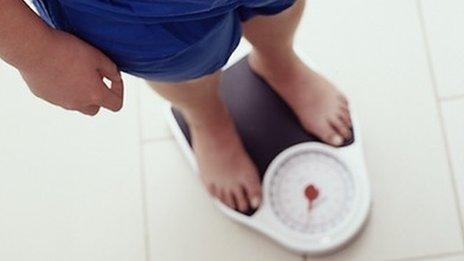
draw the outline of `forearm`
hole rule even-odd
[[[52,29],[45,24],[22,0],[0,0],[0,58],[19,69],[35,66],[40,62],[42,50],[47,44],[47,40]]]

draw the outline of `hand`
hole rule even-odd
[[[40,56],[33,65],[26,68],[21,68],[20,72],[33,94],[51,103],[62,107],[69,110],[75,110],[85,114],[93,116],[97,114],[101,107],[107,108],[112,111],[117,111],[122,108],[123,96],[123,83],[117,66],[106,56],[100,51],[76,37],[70,34],[56,30],[50,31],[50,33],[45,50],[37,50]],[[111,89],[106,85],[103,80],[105,77],[111,81]]]

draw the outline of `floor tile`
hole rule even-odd
[[[405,259],[395,260],[398,261],[460,261],[464,260],[464,253],[460,252],[455,252],[457,253],[450,253],[437,255],[427,256],[410,259]]]
[[[139,132],[143,141],[155,141],[143,146],[144,177],[148,210],[149,254],[152,260],[292,260],[302,260],[299,256],[287,252],[269,240],[227,219],[214,208],[173,141],[166,125],[161,110],[161,99],[152,93],[140,79],[126,78],[126,108],[119,114],[105,112],[93,119],[53,107],[33,97],[14,71],[0,63],[0,93],[0,158],[0,260],[144,260],[143,221],[139,170]],[[297,38],[298,47],[348,94],[361,122],[367,165],[370,173],[374,203],[370,221],[360,238],[341,252],[317,260],[374,260],[403,259],[430,255],[446,261],[462,260],[462,256],[441,256],[464,250],[457,205],[453,192],[453,181],[446,157],[446,150],[435,99],[415,0],[367,1],[309,0],[310,14],[306,13]],[[437,1],[422,0],[422,7],[433,66],[441,98],[463,94],[463,38],[458,25],[462,24],[464,5],[458,0]],[[464,141],[461,134],[464,124],[461,116],[464,109],[463,101],[445,102],[442,106],[455,180],[463,203]],[[230,62],[249,47],[245,41]],[[137,128],[140,115],[142,130]]]
[[[440,257],[433,257],[429,259],[424,259],[424,261],[460,261],[464,260],[464,254],[460,254],[456,255],[452,255]]]
[[[144,80],[135,78],[136,77],[130,77],[130,82],[134,87],[136,86],[140,91],[140,100],[141,130],[143,142],[147,142],[159,139],[168,138],[172,136],[168,126],[165,120],[164,113],[166,102],[163,98],[156,93],[148,86]]]
[[[38,99],[31,94],[16,71],[0,61],[0,117],[1,121],[0,126],[0,260],[24,261],[29,260],[45,261],[56,260],[90,260],[136,261],[145,259],[143,216],[140,184],[138,123],[137,118],[136,94],[132,89],[126,92],[126,106],[122,111],[116,114],[103,111],[96,117],[92,118],[58,108]]]
[[[464,111],[464,98],[456,101],[450,101],[442,103],[443,115],[446,128],[446,132],[448,140],[448,144],[456,183],[460,200],[460,208],[462,212],[462,216],[464,216],[464,136],[462,135],[464,131],[464,119],[463,115]]]
[[[149,223],[151,260],[182,261],[186,260],[193,261],[213,260],[230,261],[244,260],[263,261],[302,261],[302,257],[288,252],[265,237],[231,221],[224,216],[213,206],[212,201],[203,189],[198,177],[193,174],[187,162],[174,140],[164,140],[145,145],[145,167]]]
[[[464,78],[461,76],[464,75],[464,53],[463,49],[464,43],[464,36],[462,26],[464,23],[464,1],[458,0],[446,0],[442,1],[428,0],[421,0],[424,19],[425,23],[426,33],[430,47],[431,58],[433,62],[433,66],[440,96],[447,97],[457,95],[464,95]]]
[[[322,260],[377,260],[394,259],[460,251],[463,247],[461,232],[446,155],[445,144],[427,64],[427,59],[415,2],[402,0],[386,1],[377,0],[371,1],[354,0],[346,1],[309,1],[309,12],[304,17],[303,24],[298,31],[297,44],[324,72],[348,94],[359,118],[363,133],[366,162],[370,175],[374,200],[370,222],[360,238],[346,249]]]

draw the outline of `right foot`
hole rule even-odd
[[[253,71],[265,79],[272,89],[278,93],[281,97],[292,109],[300,121],[301,125],[309,132],[315,135],[325,142],[334,146],[341,146],[345,142],[352,138],[350,113],[347,99],[333,84],[321,75],[311,69],[294,53],[292,49],[290,49],[282,55],[276,56],[265,55],[254,52],[249,56],[249,64]]]
[[[218,110],[210,110],[211,114],[206,117],[208,120],[200,122],[196,121],[188,121],[192,135],[193,147],[199,167],[201,178],[205,186],[211,195],[219,199],[230,208],[245,212],[251,209],[256,209],[259,205],[261,201],[261,187],[257,169],[246,152],[233,123],[224,106],[222,104]]]

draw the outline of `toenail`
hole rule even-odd
[[[254,197],[256,198],[252,198],[250,203],[251,203],[252,208],[256,208],[255,209],[259,207],[260,201],[258,197]]]
[[[333,136],[332,140],[332,144],[336,146],[339,146],[343,144],[343,138],[341,136],[337,135]]]

